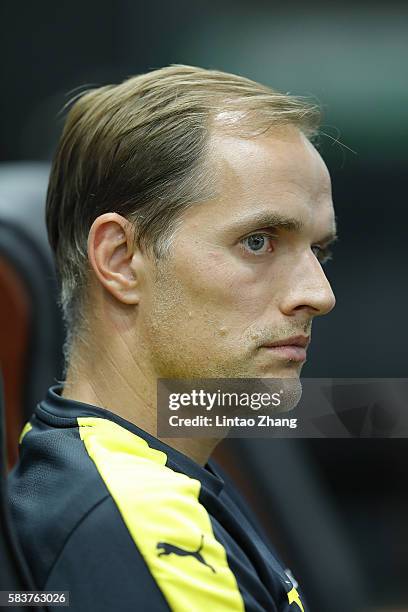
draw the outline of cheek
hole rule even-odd
[[[267,275],[268,270],[263,266],[238,262],[237,259],[219,252],[209,252],[204,260],[190,260],[189,265],[182,268],[178,273],[189,302],[208,312],[226,319],[226,323],[244,319],[248,322],[248,318],[253,319],[261,315],[270,305],[272,284]]]

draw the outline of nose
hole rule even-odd
[[[288,316],[298,313],[300,311],[307,311],[309,316],[315,316],[324,315],[330,312],[335,306],[336,300],[330,284],[319,262],[314,254],[310,251],[305,258],[301,266],[297,267],[293,274],[289,275],[285,293],[282,297],[280,307],[282,312]]]

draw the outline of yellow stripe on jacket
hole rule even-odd
[[[145,440],[110,420],[96,417],[77,417],[79,431],[88,453],[116,504],[131,536],[147,564],[151,573],[166,599],[171,610],[178,612],[192,611],[197,612],[212,610],[219,612],[244,611],[244,604],[235,577],[228,565],[225,548],[215,539],[209,515],[199,500],[201,482],[166,467],[167,457],[165,453],[151,448]]]

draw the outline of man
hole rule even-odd
[[[51,388],[22,432],[19,463],[10,477],[11,504],[21,543],[40,589],[70,591],[71,610],[284,611],[307,610],[299,588],[292,583],[233,488],[209,459],[218,439],[158,439],[156,429],[156,387],[158,378],[299,377],[314,317],[331,311],[335,299],[321,266],[336,231],[328,170],[310,140],[317,131],[319,112],[314,106],[239,76],[182,65],[174,65],[82,94],[71,107],[52,167],[47,200],[47,225],[61,287],[61,304],[67,327],[65,382]]]

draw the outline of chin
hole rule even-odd
[[[282,397],[281,410],[285,412],[294,409],[300,401],[302,396],[302,385],[299,376],[285,379],[283,382],[284,393]]]
[[[273,367],[263,368],[260,374],[255,375],[254,377],[267,378],[281,378],[285,379],[289,378],[298,379],[300,378],[301,370],[297,364],[289,364],[283,367],[282,366],[276,367],[278,366]]]

